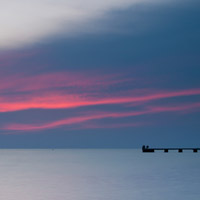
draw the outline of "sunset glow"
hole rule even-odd
[[[0,2],[0,21],[1,25],[0,46],[0,143],[14,147],[26,144],[30,147],[40,147],[45,143],[48,147],[52,145],[63,147],[73,146],[80,147],[80,140],[84,140],[87,147],[88,143],[101,146],[107,144],[114,147],[132,147],[130,140],[134,141],[142,141],[147,138],[153,142],[159,140],[164,142],[182,135],[186,144],[190,135],[196,143],[200,129],[199,122],[200,109],[199,30],[198,20],[199,12],[197,2],[181,1],[174,2],[170,1],[149,0],[103,0],[98,2],[90,0],[82,1],[59,0],[55,2],[50,0],[32,1],[19,0],[16,4],[14,0]],[[71,142],[61,145],[62,141],[68,141],[69,137]],[[35,138],[33,146],[31,137]],[[110,143],[106,143],[108,136]]]

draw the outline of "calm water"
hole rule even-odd
[[[0,196],[2,200],[147,200],[169,200],[173,199],[178,200],[200,200],[200,153],[170,153],[166,154],[162,153],[144,154],[139,150],[46,150],[0,150]]]

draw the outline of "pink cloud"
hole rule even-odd
[[[196,109],[200,108],[200,102],[196,102],[198,103],[184,104],[182,105],[178,104],[180,105],[168,106],[152,106],[148,107],[149,110],[156,113],[159,112],[169,112],[184,111],[196,111]]]
[[[0,75],[0,112],[10,112],[31,109],[60,109],[75,108],[88,106],[122,104],[120,105],[129,104],[139,105],[144,103],[161,99],[196,95],[200,95],[200,88],[183,90],[169,91],[158,91],[150,89],[137,89],[132,91],[128,90],[116,90],[115,88],[120,86],[127,82],[131,83],[131,80],[127,78],[121,77],[118,74],[114,75],[105,74],[90,72],[85,73],[77,72],[55,72],[57,73],[52,73],[28,76],[22,75],[16,75],[8,76]]]
[[[143,115],[160,113],[169,112],[189,111],[193,111],[200,108],[200,103],[194,103],[192,104],[180,105],[164,107],[159,106],[159,107],[156,106],[152,107],[148,107],[143,110],[139,111],[123,112],[102,112],[90,113],[86,113],[87,115],[68,118],[63,119],[41,124],[14,124],[16,123],[5,125],[7,126],[2,127],[3,130],[24,131],[36,131],[40,130],[57,128],[63,126],[70,126],[76,124],[80,124],[91,121],[92,120],[97,120],[109,118],[114,119],[119,118],[134,117]],[[129,124],[125,123],[118,123],[110,125],[107,125],[107,128],[109,127],[112,128],[116,128],[129,126],[132,124],[132,126],[137,126],[142,125],[146,122],[141,122],[143,123],[134,123]],[[97,128],[99,127],[94,124],[86,124],[85,127],[82,124],[82,128]],[[103,125],[102,128],[106,126],[106,125]]]
[[[102,107],[101,111],[78,113],[78,116],[53,121],[39,124],[21,124],[11,123],[1,127],[3,130],[18,131],[35,131],[58,128],[64,126],[68,127],[70,126],[77,125],[83,128],[112,128],[132,126],[141,126],[147,122],[135,123],[115,123],[116,119],[161,113],[172,112],[190,112],[195,111],[200,108],[200,104],[199,102],[188,104],[178,104],[166,106],[147,106],[147,103],[153,102],[161,99],[189,97],[200,95],[200,88],[183,90],[176,90],[172,91],[166,90],[138,89],[132,90],[114,89],[130,81],[129,79],[121,77],[118,75],[107,75],[91,73],[57,72],[30,76],[21,75],[5,76],[1,75],[0,80],[0,112],[11,112],[32,109],[69,109],[82,107],[106,105],[118,105],[123,109],[127,105],[132,105],[129,111],[117,112],[109,111],[108,109],[106,113]],[[110,117],[113,121],[113,124],[104,125],[102,126],[98,123],[94,124],[93,121],[99,121]],[[133,107],[136,111],[130,111]]]
[[[31,92],[43,90],[46,90],[46,92],[53,90],[60,89],[66,89],[75,88],[79,89],[79,93],[81,88],[82,89],[87,90],[102,88],[108,87],[128,81],[129,82],[133,80],[118,77],[120,76],[118,75],[109,75],[98,74],[98,75],[90,72],[86,73],[62,72],[53,72],[55,73],[50,73],[35,75],[34,76],[28,75],[11,75],[7,76],[3,75],[0,78],[0,90],[3,91],[20,92]]]
[[[146,94],[135,96],[133,92],[128,95],[123,97],[119,96],[114,96],[117,94],[113,94],[113,98],[108,96],[107,98],[105,94],[100,95],[101,91],[97,97],[92,97],[92,93],[86,91],[81,94],[79,92],[72,94],[67,94],[59,92],[53,92],[41,94],[34,94],[36,93],[24,95],[22,94],[10,97],[0,96],[0,112],[7,112],[23,110],[32,109],[60,109],[75,108],[87,106],[107,105],[120,104],[134,103],[138,103],[142,104],[142,103],[161,99],[177,97],[189,96],[196,95],[200,95],[200,89],[192,89],[190,90],[170,91],[155,92],[155,91],[151,94]]]

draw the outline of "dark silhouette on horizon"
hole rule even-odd
[[[154,152],[156,151],[154,150],[158,151],[160,150],[164,152],[164,153],[168,153],[170,149],[171,150],[176,150],[180,153],[182,153],[184,149],[185,150],[193,150],[194,153],[197,153],[200,148],[149,148],[148,144],[147,146],[143,145],[142,148],[142,152],[146,153],[147,151],[147,153]]]

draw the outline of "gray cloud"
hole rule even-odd
[[[82,28],[84,28],[83,24],[87,23],[94,19],[100,18],[108,11],[113,9],[122,8],[126,8],[136,3],[146,2],[148,0],[104,0],[100,1],[86,0],[84,2],[80,0],[73,1],[67,0],[58,0],[54,1],[50,0],[17,0],[19,1],[11,0],[4,0],[0,2],[0,25],[1,29],[0,40],[0,49],[21,47],[22,46],[32,44],[56,34],[63,32],[67,35],[73,34],[75,30],[81,31]]]

